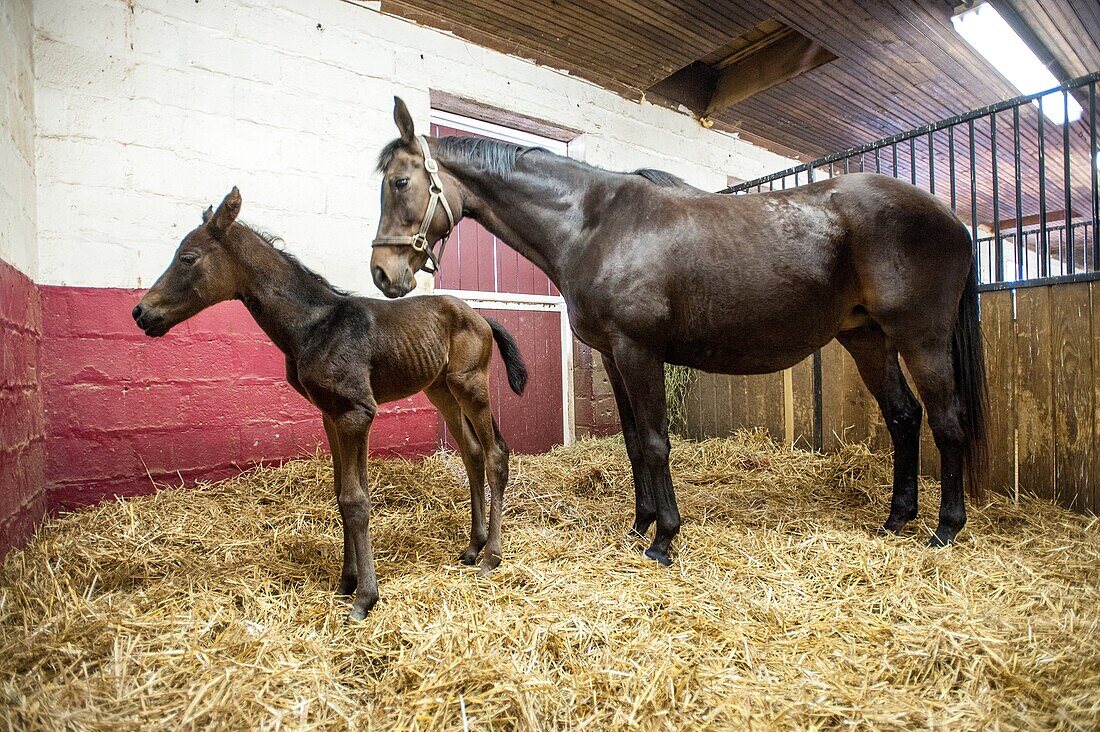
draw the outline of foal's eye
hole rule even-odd
[[[404,190],[408,185],[409,181],[409,177],[402,177],[394,180],[394,185],[397,190]]]
[[[189,266],[194,264],[198,261],[199,257],[197,253],[191,252],[187,252],[180,255],[180,261],[184,264]]]

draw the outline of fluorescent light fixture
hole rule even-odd
[[[1040,60],[1035,53],[1010,26],[989,2],[983,2],[951,17],[954,28],[972,48],[982,56],[1023,95],[1035,94],[1058,86],[1059,82]],[[1042,111],[1045,117],[1053,123],[1061,125],[1067,121],[1072,122],[1081,118],[1082,110],[1080,104],[1069,95],[1067,111],[1061,91],[1043,96]]]

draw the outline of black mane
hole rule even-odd
[[[435,138],[437,154],[470,165],[490,174],[503,175],[514,170],[518,158],[525,153],[539,151],[554,155],[542,147],[524,146],[507,142],[471,136],[447,136]],[[680,177],[668,172],[649,168],[634,170],[630,175],[638,175],[659,186],[674,188],[688,186]],[[392,161],[397,151],[405,148],[406,144],[400,137],[389,142],[379,153],[375,172],[383,173]],[[580,161],[573,161],[583,165],[588,165]]]
[[[333,285],[320,274],[306,266],[294,255],[277,246],[285,242],[282,238],[270,232],[242,222],[237,222],[254,234],[292,265],[303,273],[335,294],[342,296],[350,296],[349,292]]]

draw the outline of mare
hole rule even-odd
[[[389,297],[401,297],[413,287],[413,277],[458,220],[468,215],[543,270],[563,295],[575,336],[601,353],[616,399],[635,487],[635,532],[643,536],[655,521],[656,530],[646,555],[664,564],[681,523],[671,479],[663,363],[728,374],[760,374],[788,368],[836,338],[853,357],[860,374],[881,409],[894,446],[893,494],[884,531],[897,532],[916,516],[922,410],[898,364],[901,354],[919,391],[941,460],[941,502],[932,546],[948,545],[965,525],[964,475],[973,495],[981,495],[987,470],[987,396],[978,312],[977,278],[970,233],[949,207],[928,192],[884,175],[856,173],[788,190],[733,197],[700,191],[664,171],[610,172],[540,149],[469,137],[432,138],[417,135],[405,104],[395,97],[394,117],[400,135],[379,155],[382,212],[371,258],[373,281]]]

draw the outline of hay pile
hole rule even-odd
[[[674,567],[659,569],[624,538],[633,507],[626,454],[616,440],[588,441],[538,457],[516,457],[505,527],[505,562],[488,580],[455,563],[469,530],[465,476],[457,457],[443,453],[418,463],[375,461],[373,530],[383,599],[364,624],[344,627],[345,605],[333,597],[340,562],[340,535],[328,461],[308,460],[251,472],[225,482],[97,507],[49,524],[26,551],[10,554],[0,576],[0,726],[32,729],[245,728],[546,729],[869,728],[1096,728],[1100,706],[1100,524],[1034,500],[1014,505],[1000,498],[975,511],[959,545],[938,552],[925,548],[939,493],[924,485],[920,519],[905,537],[871,537],[888,510],[889,461],[854,445],[831,457],[784,450],[749,432],[728,440],[674,444],[674,474],[685,522]]]

